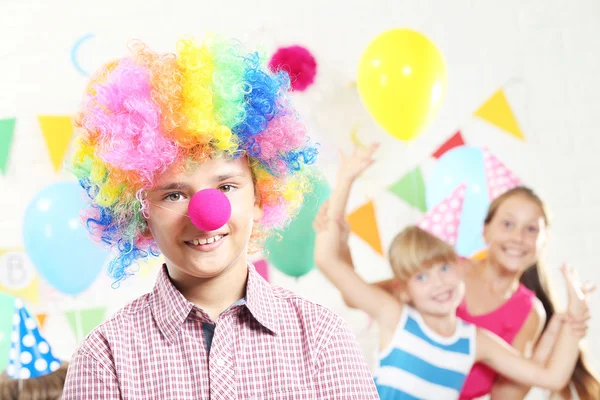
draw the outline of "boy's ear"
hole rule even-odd
[[[253,220],[255,223],[261,220],[264,215],[264,210],[262,204],[260,193],[257,188],[255,183],[254,186],[254,213]]]

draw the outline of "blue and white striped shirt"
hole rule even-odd
[[[397,329],[389,346],[380,355],[380,365],[375,375],[375,379],[378,391],[382,400],[445,400],[458,399],[461,389],[474,362],[475,354],[475,343],[476,327],[458,318],[457,329],[452,337],[442,337],[429,329],[418,312],[409,306],[405,304]]]

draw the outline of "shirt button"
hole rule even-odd
[[[225,366],[226,362],[223,358],[219,358],[218,360],[217,358],[217,366],[221,367]]]

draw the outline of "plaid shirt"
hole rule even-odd
[[[245,302],[237,303],[221,314],[217,320],[209,352],[202,331],[202,323],[213,323],[206,313],[191,303],[172,285],[164,266],[152,293],[137,299],[91,333],[75,353],[69,368],[62,400],[157,399],[201,399],[224,400],[253,399],[358,399],[362,400],[379,399],[370,373],[353,334],[340,318],[328,310],[281,288],[271,287],[250,264]]]

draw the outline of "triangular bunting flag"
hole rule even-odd
[[[45,325],[47,314],[36,314],[37,319],[39,324],[39,328],[43,330]]]
[[[373,202],[369,200],[369,202],[355,210],[348,216],[348,221],[350,225],[351,231],[357,235],[371,246],[375,251],[383,256],[383,252]]]
[[[486,259],[488,255],[488,251],[487,249],[483,249],[483,250],[478,251],[470,257],[471,260],[480,261]]]
[[[86,337],[92,330],[103,322],[105,316],[106,308],[92,308],[90,309],[80,310],[68,312],[66,314],[68,321],[76,335],[77,340],[79,341]]]
[[[483,150],[484,162],[484,167],[486,174],[490,202],[492,201],[505,192],[520,185],[520,179],[501,162],[498,158],[493,155],[486,149]]]
[[[73,128],[72,121],[70,116],[38,116],[38,118],[42,132],[45,138],[47,146],[55,171],[58,172],[62,165],[64,157],[73,135]]]
[[[411,171],[406,174],[388,188],[389,191],[405,201],[409,204],[423,212],[426,212],[425,186],[420,167],[416,167]]]
[[[257,272],[268,282],[269,282],[269,267],[267,261],[263,259],[262,259],[255,262],[253,262],[253,264]]]
[[[438,159],[445,153],[453,148],[461,146],[465,144],[465,143],[460,131],[458,131],[439,147],[432,155],[434,158]]]
[[[11,118],[9,119],[0,119],[0,171],[4,176],[7,171],[8,161],[11,147],[14,135],[15,122],[16,122],[15,118]]]
[[[518,124],[507,100],[502,89],[500,89],[485,102],[474,114],[475,115],[504,130],[514,136],[524,141],[524,136]]]
[[[0,292],[4,292],[14,296],[19,297],[33,304],[39,304],[39,278],[37,274],[35,274],[30,282],[25,287],[19,288],[10,288],[5,286],[0,283]]]
[[[460,217],[462,210],[467,185],[464,183],[454,190],[452,194],[444,199],[426,214],[418,224],[419,227],[427,231],[445,241],[455,247],[457,242],[460,223]]]

